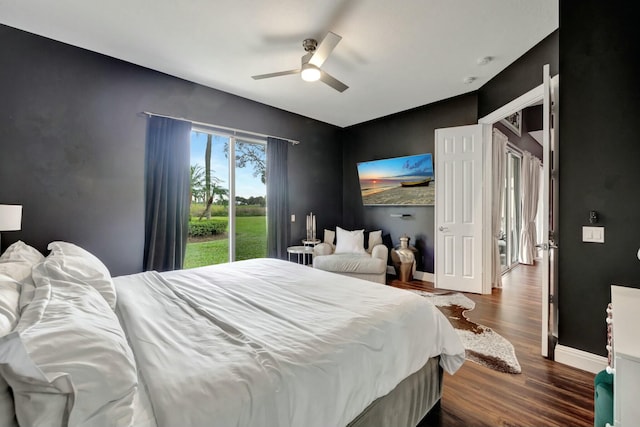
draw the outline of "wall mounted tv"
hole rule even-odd
[[[406,205],[433,205],[435,201],[435,186],[432,153],[423,154],[385,159],[357,163],[357,167],[362,198],[364,206],[381,205],[391,206]]]

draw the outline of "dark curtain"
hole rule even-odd
[[[289,214],[288,191],[288,174],[287,162],[289,142],[284,140],[268,137],[267,142],[267,235],[267,255],[271,258],[275,258],[286,259],[287,254],[286,249],[289,244],[290,234]]]
[[[148,119],[146,147],[145,223],[145,239],[144,270],[168,271],[182,268],[187,243],[190,200],[190,142],[191,122],[153,116]]]

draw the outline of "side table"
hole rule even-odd
[[[316,246],[317,244],[321,243],[321,240],[319,239],[302,239],[302,242],[304,246],[312,247],[312,248]]]
[[[296,261],[300,264],[307,265],[311,263],[313,254],[313,247],[309,246],[291,246],[287,248],[288,260],[291,261],[291,254],[295,254],[297,258]]]

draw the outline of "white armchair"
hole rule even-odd
[[[377,283],[386,284],[386,277],[388,253],[388,248],[383,244],[378,244],[374,245],[370,253],[366,252],[360,253],[334,253],[334,246],[328,243],[322,243],[315,246],[313,260],[313,267],[319,269],[371,281]]]

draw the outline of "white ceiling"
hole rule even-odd
[[[114,0],[102,1],[80,0],[0,0],[0,23],[117,58],[325,122],[344,127],[476,90],[558,27],[558,0],[214,0]],[[342,94],[320,82],[308,83],[293,75],[254,81],[252,75],[298,68],[303,54],[302,39],[310,38],[322,39],[330,30],[344,37],[321,68],[350,87]],[[478,59],[487,56],[494,57],[490,64],[478,65]],[[462,81],[467,77],[476,77],[469,85]]]

